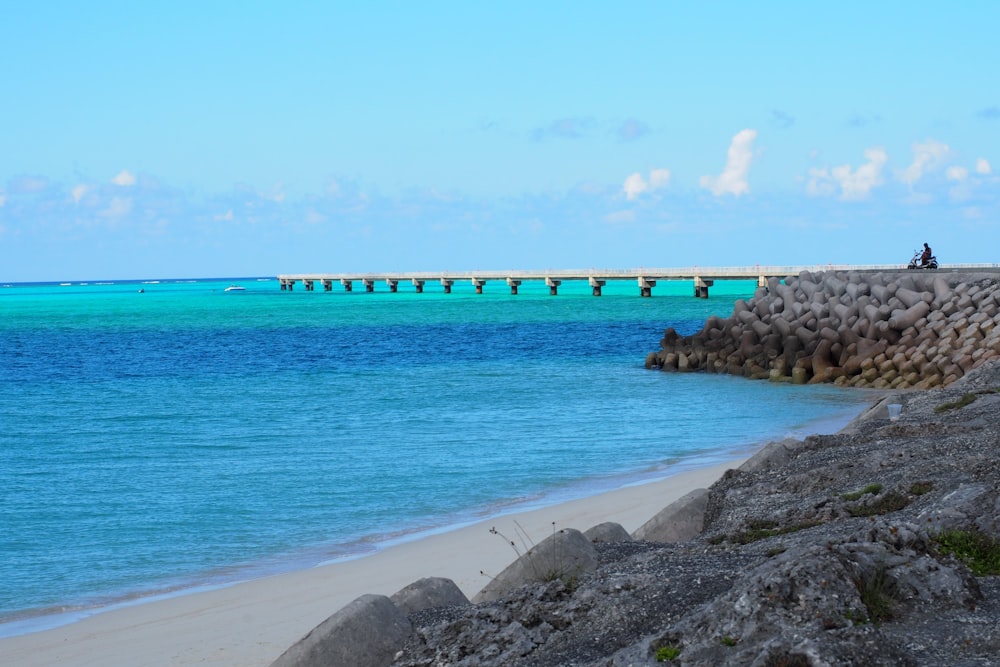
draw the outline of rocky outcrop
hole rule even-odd
[[[579,667],[649,667],[666,664],[693,666],[969,666],[990,664],[1000,652],[1000,576],[976,576],[943,546],[941,530],[971,530],[1000,548],[1000,362],[978,368],[950,386],[925,392],[899,392],[883,399],[839,434],[773,443],[739,470],[731,470],[709,489],[700,533],[685,542],[665,543],[647,540],[594,543],[599,567],[571,582],[559,579],[519,585],[488,602],[464,608],[430,609],[410,616],[416,630],[392,663],[396,667],[534,667],[572,665]],[[903,405],[900,417],[891,422],[883,405],[888,399]]]
[[[404,667],[546,667],[652,667],[665,664],[704,667],[723,665],[840,667],[855,666],[969,667],[995,663],[1000,645],[1000,361],[978,367],[950,385],[924,392],[898,392],[885,396],[840,433],[772,443],[681,507],[691,505],[699,525],[691,539],[666,544],[651,534],[634,540],[610,523],[590,532],[593,542],[574,529],[561,529],[524,555],[470,606],[462,595],[435,607],[419,602],[406,615],[383,596],[364,596],[328,619],[274,665],[339,664]],[[974,574],[969,561],[948,545],[947,530],[974,537],[987,552],[993,568]],[[885,407],[889,401],[903,406],[898,418],[891,421]],[[679,514],[679,520],[668,532],[691,524]],[[438,590],[440,584],[417,584],[413,588]],[[393,600],[413,599],[401,591]]]
[[[1000,281],[995,274],[974,274],[913,272],[874,274],[830,272],[804,273],[781,280],[773,278],[748,301],[739,300],[729,318],[710,317],[701,331],[687,337],[667,328],[659,352],[647,354],[646,367],[666,370],[718,372],[793,383],[828,382],[849,386],[883,388],[927,388],[950,384],[987,361],[1000,356]]]

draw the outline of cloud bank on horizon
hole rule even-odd
[[[1000,262],[1000,87],[995,68],[1000,49],[989,28],[1000,16],[993,4],[926,4],[901,11],[866,6],[860,22],[850,6],[826,9],[779,2],[764,10],[733,2],[709,10],[640,2],[641,23],[609,7],[568,5],[443,8],[393,5],[390,12],[336,2],[323,7],[295,3],[234,11],[192,4],[107,5],[115,10],[100,18],[72,6],[57,17],[29,5],[12,9],[0,28],[0,53],[6,62],[32,63],[11,73],[0,110],[0,281],[273,274],[284,272],[903,262],[920,242],[931,241],[943,262]]]

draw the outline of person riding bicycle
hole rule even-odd
[[[924,249],[920,257],[922,267],[927,265],[933,255],[932,251],[929,245],[925,242],[923,245]]]

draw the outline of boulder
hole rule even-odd
[[[390,597],[391,601],[404,613],[410,614],[427,609],[456,606],[463,606],[471,604],[467,597],[451,579],[438,577],[425,577],[405,587]]]
[[[746,472],[755,472],[784,465],[792,457],[792,452],[803,443],[799,440],[792,437],[779,441],[770,442],[758,451],[740,466],[740,470]]]
[[[663,509],[633,533],[633,537],[638,540],[661,542],[681,542],[691,539],[701,533],[704,525],[704,516],[707,508],[709,495],[708,489],[701,488],[693,490]]]
[[[385,595],[363,595],[353,601],[319,625],[287,650],[272,663],[270,667],[323,667],[340,666],[363,667],[388,667],[412,631],[411,625],[405,614]]]
[[[614,522],[604,522],[589,529],[583,533],[592,543],[603,542],[625,542],[632,541],[633,538],[621,524]]]
[[[574,529],[561,529],[533,547],[504,570],[491,581],[472,599],[477,604],[497,599],[512,590],[529,583],[545,582],[557,579],[569,579],[596,570],[598,562],[597,554],[590,540],[579,531]]]

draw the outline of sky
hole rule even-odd
[[[930,242],[942,264],[1000,261],[1000,2],[976,2],[508,2],[105,2],[0,2],[0,282],[274,275],[306,273],[905,263],[922,242]]]

